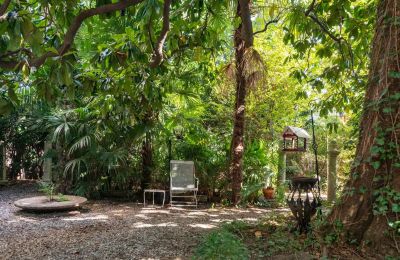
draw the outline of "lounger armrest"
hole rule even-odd
[[[196,187],[198,190],[199,184],[199,179],[196,177],[195,176],[196,182]]]

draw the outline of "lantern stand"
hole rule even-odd
[[[318,199],[319,197],[320,199],[320,182],[319,171],[318,156],[317,151],[318,153],[318,146],[316,141],[315,132],[315,128],[313,115],[313,111],[312,108],[310,112],[311,116],[312,132],[313,143],[312,146],[315,158],[315,167],[317,179]]]
[[[321,205],[320,188],[319,175],[319,171],[317,153],[317,148],[318,148],[315,136],[315,128],[313,116],[313,112],[311,109],[312,136],[313,140],[312,146],[315,158],[315,162],[316,178],[300,176],[293,177],[290,182],[290,192],[286,199],[288,205],[297,221],[297,224],[293,231],[298,231],[301,233],[307,233],[310,229],[310,222],[312,217],[316,214],[317,210]],[[305,199],[303,198],[302,194],[305,194]],[[298,197],[295,199],[296,192]]]
[[[168,166],[170,170],[170,162],[172,159],[172,141],[173,137],[175,140],[180,140],[180,141],[184,139],[183,132],[184,128],[180,126],[173,128],[173,136],[170,136],[167,141],[168,155]]]

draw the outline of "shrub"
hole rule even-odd
[[[205,237],[196,250],[193,259],[211,259],[215,260],[222,259],[241,259],[249,259],[249,253],[246,247],[241,241],[239,237],[225,229],[221,229],[212,232]]]

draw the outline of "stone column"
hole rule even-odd
[[[281,184],[285,184],[286,180],[286,152],[284,151],[282,151],[282,146],[280,146],[279,157],[279,163],[278,167],[279,171],[279,183]]]
[[[47,182],[51,182],[52,180],[52,173],[51,175],[52,167],[52,162],[51,158],[45,158],[43,164],[43,173],[42,180]],[[52,147],[52,142],[46,140],[44,143],[44,154],[47,154],[48,152]]]
[[[337,171],[337,158],[340,152],[339,153],[338,147],[336,141],[330,141],[328,145],[328,152],[327,173],[327,180],[328,185],[327,198],[328,202],[332,202],[336,200],[336,191]]]

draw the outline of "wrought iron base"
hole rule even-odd
[[[310,224],[311,218],[317,213],[317,208],[321,206],[321,199],[318,192],[317,188],[315,186],[318,180],[317,178],[301,177],[294,177],[291,181],[290,189],[291,191],[286,200],[288,205],[297,221],[297,224],[294,230],[296,230],[302,233],[307,233],[310,229]],[[297,192],[297,199],[295,197]]]

